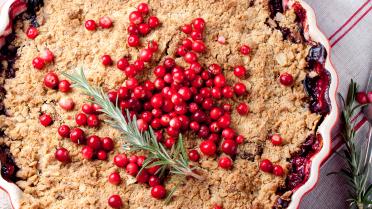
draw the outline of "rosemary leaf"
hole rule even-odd
[[[143,167],[150,167],[158,165],[163,173],[168,169],[172,173],[178,174],[184,176],[191,176],[202,181],[203,177],[193,172],[194,169],[190,168],[184,146],[183,145],[182,136],[180,136],[177,146],[177,154],[173,154],[166,150],[164,146],[157,142],[154,132],[150,127],[148,131],[142,132],[139,129],[136,122],[136,117],[131,118],[128,111],[126,109],[126,117],[122,114],[122,110],[117,106],[118,100],[115,105],[109,101],[108,96],[104,93],[103,89],[97,88],[90,86],[83,72],[83,68],[78,71],[71,74],[64,73],[62,74],[72,81],[74,87],[78,88],[84,91],[88,96],[93,97],[92,101],[101,107],[101,111],[107,115],[110,119],[108,122],[109,125],[119,130],[124,135],[123,140],[124,141],[123,148],[130,151],[134,151],[143,150],[148,152],[149,154],[145,162]]]

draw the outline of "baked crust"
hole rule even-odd
[[[127,47],[126,43],[127,37],[128,15],[142,1],[123,1],[113,0],[107,1],[55,0],[46,2],[38,14],[38,18],[40,35],[34,40],[28,40],[24,32],[28,26],[28,22],[18,22],[16,26],[17,39],[13,42],[18,48],[18,58],[14,65],[16,77],[5,81],[6,96],[4,103],[7,109],[8,117],[0,116],[0,125],[5,131],[6,136],[0,140],[9,146],[20,169],[16,174],[21,180],[16,183],[25,192],[21,204],[23,208],[107,208],[107,198],[112,194],[119,194],[123,200],[125,208],[212,208],[214,204],[221,204],[225,208],[271,208],[278,197],[276,190],[284,184],[285,176],[279,177],[259,171],[258,166],[261,159],[269,159],[274,163],[287,167],[291,154],[297,151],[309,134],[313,133],[320,116],[309,111],[302,82],[306,75],[306,58],[309,48],[306,44],[291,42],[283,39],[282,33],[266,24],[270,14],[267,0],[246,1],[238,0],[215,1],[191,0],[155,0],[149,2],[152,11],[160,20],[163,25],[142,40],[156,40],[159,44],[160,52],[155,54],[154,61],[149,69],[167,56],[174,56],[178,41],[186,37],[179,29],[182,24],[200,16],[206,20],[205,42],[208,47],[207,52],[199,57],[200,63],[210,64],[217,63],[224,67],[224,73],[230,81],[237,81],[230,70],[232,66],[243,65],[249,70],[249,79],[239,80],[247,85],[249,96],[243,100],[249,103],[250,114],[242,117],[233,112],[233,127],[248,140],[239,147],[233,170],[219,170],[216,159],[204,157],[200,160],[201,174],[207,178],[202,182],[190,178],[176,190],[173,201],[167,206],[161,201],[151,198],[149,190],[146,186],[134,183],[133,179],[122,170],[118,170],[124,181],[119,187],[107,183],[107,176],[116,169],[112,162],[113,155],[120,152],[120,133],[104,124],[98,129],[85,129],[86,133],[112,137],[117,141],[114,153],[110,153],[108,162],[83,160],[80,154],[80,147],[67,140],[60,140],[56,130],[62,123],[74,127],[74,115],[79,111],[84,99],[75,99],[76,106],[74,111],[66,112],[55,103],[66,94],[45,88],[41,85],[45,72],[32,69],[32,59],[46,46],[56,55],[55,64],[48,66],[48,71],[53,70],[59,74],[83,66],[91,84],[101,86],[106,90],[114,89],[123,84],[125,77],[122,72],[113,67],[102,67],[99,57],[104,54],[109,54],[115,59],[125,56],[132,56],[133,61],[139,49]],[[92,33],[84,29],[84,20],[97,18],[109,15],[114,21],[113,28]],[[54,160],[54,149],[60,145],[69,149],[72,160],[67,166]],[[288,11],[280,19],[280,26],[291,28],[295,27],[295,15],[293,11]],[[295,84],[290,88],[281,86],[278,80],[279,75],[285,72],[291,73],[295,79]],[[45,128],[37,121],[41,112],[50,113],[54,119],[53,125]],[[284,146],[274,146],[266,139],[270,133],[280,133],[284,140]],[[201,139],[188,135],[185,140],[186,147],[197,149]],[[250,56],[240,56],[238,49],[242,44],[247,44],[253,49]],[[177,181],[177,176],[172,176],[165,185],[169,191]],[[82,98],[82,93],[75,90],[66,95],[73,98]],[[219,36],[225,36],[227,43],[223,45],[216,41]],[[186,66],[182,59],[176,59],[178,64]],[[151,76],[144,73],[143,78]]]

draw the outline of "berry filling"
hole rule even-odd
[[[310,111],[324,115],[328,114],[330,110],[330,104],[328,92],[329,86],[331,81],[329,80],[331,79],[328,71],[324,67],[324,65],[327,54],[326,50],[323,45],[319,44],[312,46],[307,57],[310,72],[309,72],[304,81],[305,89],[309,96]]]
[[[321,150],[323,144],[322,138],[320,134],[315,135],[311,134],[305,141],[300,148],[300,151],[292,155],[291,159],[289,160],[290,166],[289,172],[286,178],[284,187],[278,189],[277,194],[282,195],[277,201],[274,208],[284,208],[288,207],[290,197],[284,197],[287,196],[286,192],[295,190],[302,185],[308,180],[310,174],[311,160],[312,157]]]
[[[9,181],[15,182],[17,180],[16,175],[17,170],[18,172],[18,168],[15,164],[14,159],[11,153],[10,152],[9,147],[5,145],[0,145],[0,153],[1,171],[1,175],[4,180]]]

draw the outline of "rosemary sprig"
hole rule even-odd
[[[368,184],[368,176],[371,171],[371,167],[368,166],[368,161],[371,156],[369,151],[362,148],[360,151],[357,147],[357,143],[355,137],[356,132],[354,128],[356,121],[351,120],[355,116],[356,112],[360,110],[364,105],[360,105],[355,103],[355,98],[358,91],[357,85],[352,79],[348,91],[347,95],[346,100],[339,94],[340,101],[343,108],[342,115],[342,119],[344,124],[344,128],[341,134],[346,146],[342,153],[337,153],[345,159],[346,163],[346,167],[342,169],[338,172],[333,172],[329,174],[333,174],[338,173],[346,178],[349,186],[349,190],[351,198],[347,200],[350,202],[350,208],[354,208],[363,209],[363,207],[367,208],[369,204],[372,204],[372,200],[369,195],[372,195],[372,184]]]
[[[136,122],[136,117],[131,118],[127,110],[127,117],[123,116],[122,111],[118,106],[111,103],[107,95],[103,91],[102,89],[90,86],[85,76],[82,67],[79,71],[72,74],[62,73],[65,76],[73,82],[73,86],[81,89],[89,96],[93,97],[92,103],[93,102],[102,107],[101,112],[105,113],[110,118],[107,122],[113,127],[122,132],[127,137],[124,137],[124,150],[133,151],[143,150],[149,153],[146,160],[145,160],[142,168],[156,166],[160,166],[159,172],[162,174],[168,169],[171,173],[186,176],[190,176],[203,181],[203,177],[193,172],[195,168],[191,168],[189,165],[189,161],[188,156],[183,145],[183,140],[181,135],[179,136],[178,143],[168,152],[163,145],[157,142],[153,129],[150,126],[148,131],[142,132],[139,129]]]

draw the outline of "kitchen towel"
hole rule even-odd
[[[305,0],[315,11],[319,27],[330,41],[331,48],[331,59],[336,70],[339,76],[339,87],[338,91],[345,96],[351,79],[357,82],[361,90],[365,90],[369,75],[372,71],[372,4],[371,0],[329,0],[325,1],[317,0]],[[331,172],[340,170],[343,165],[343,160],[339,156],[334,154],[334,152],[343,148],[340,137],[338,135],[338,130],[333,130],[332,154],[329,157],[323,164],[321,168],[320,179],[312,191],[305,195],[300,205],[300,209],[345,209],[349,207],[345,200],[349,198],[347,188],[344,179],[337,175],[326,175]],[[368,125],[362,113],[356,117],[358,131],[356,138],[362,145],[366,140]]]

